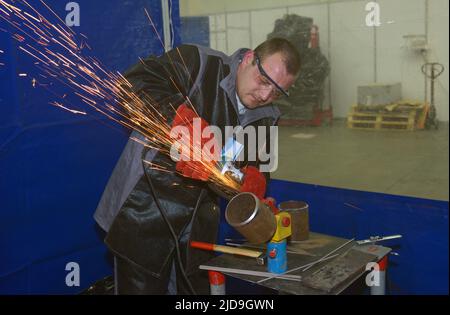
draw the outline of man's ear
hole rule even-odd
[[[254,57],[254,52],[253,50],[249,50],[244,54],[242,63],[247,64],[251,63],[253,61]]]

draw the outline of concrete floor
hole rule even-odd
[[[318,185],[425,198],[449,201],[449,124],[440,122],[439,130],[405,131],[372,131],[348,129],[344,120],[335,120],[332,126],[310,127],[279,127],[279,158],[277,170],[271,174],[273,178]]]

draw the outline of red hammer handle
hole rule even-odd
[[[191,247],[200,249],[214,251],[214,244],[202,242],[195,241],[191,241],[190,243]]]

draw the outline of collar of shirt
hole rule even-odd
[[[229,57],[229,63],[230,71],[228,75],[220,82],[220,85],[224,91],[228,94],[228,96],[232,102],[237,112],[239,113],[240,109],[239,110],[238,99],[236,89],[236,83],[237,71],[240,64],[244,55],[249,49],[245,48],[237,50],[234,54]]]
[[[243,103],[241,101],[237,93],[236,92],[236,97],[237,101],[238,109],[239,114],[242,115],[247,111],[247,109]]]

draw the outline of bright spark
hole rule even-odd
[[[171,147],[175,140],[171,138],[170,133],[171,128],[166,119],[159,111],[160,105],[147,94],[136,94],[131,83],[120,73],[107,70],[98,59],[84,54],[85,48],[92,49],[86,42],[87,37],[82,34],[77,34],[65,24],[43,0],[39,0],[61,23],[52,23],[25,0],[15,1],[13,5],[4,0],[0,0],[0,19],[9,24],[14,33],[10,33],[12,38],[20,42],[18,48],[34,59],[36,68],[40,71],[39,76],[45,78],[38,83],[33,77],[32,83],[33,87],[38,86],[47,90],[55,95],[49,88],[55,83],[62,84],[68,91],[62,96],[57,96],[62,100],[69,95],[77,98],[85,105],[108,118],[128,128],[138,131],[147,140],[138,142],[148,147],[169,155]],[[210,181],[230,191],[235,192],[239,191],[239,184],[222,174],[215,162],[199,161],[195,163],[198,170],[210,172]],[[186,142],[190,157],[202,156],[201,148]],[[86,115],[86,112],[68,108],[57,101],[49,103],[71,113]],[[152,169],[168,172],[169,166],[158,165],[145,161]],[[167,80],[179,91],[178,84],[166,68]],[[164,46],[148,11],[144,10],[162,46]],[[195,112],[195,108],[187,97],[186,102]],[[170,60],[173,72],[177,73],[174,62]],[[183,57],[178,50],[182,63],[186,67]],[[26,76],[25,73],[18,76]]]
[[[50,104],[68,111],[75,114],[79,114],[86,115],[86,112],[79,111],[71,109],[68,108],[59,103],[55,102],[51,103],[48,104]]]

